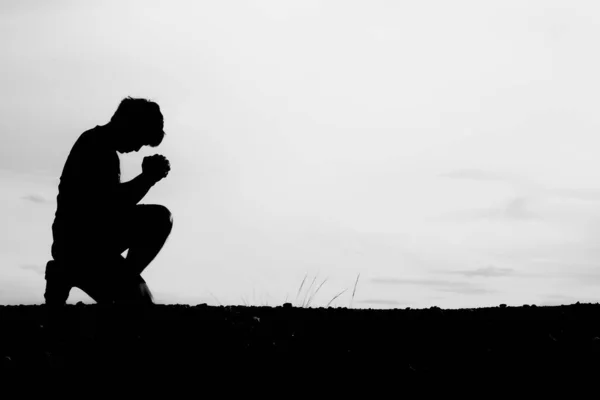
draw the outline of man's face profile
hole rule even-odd
[[[125,153],[136,152],[140,150],[140,148],[147,144],[143,142],[140,135],[136,133],[130,132],[123,132],[119,145],[118,150],[121,153]]]
[[[161,120],[160,126],[157,124],[151,127],[146,125],[140,127],[136,129],[128,130],[124,130],[120,132],[120,136],[118,152],[125,153],[136,152],[140,150],[143,146],[150,146],[144,139],[148,133],[148,130],[153,129],[153,130],[160,129],[161,133],[163,131],[162,127],[163,125]]]

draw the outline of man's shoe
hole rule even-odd
[[[47,305],[55,305],[59,306],[65,304],[68,298],[72,286],[69,282],[63,267],[54,260],[50,260],[47,264],[45,273],[46,285],[46,289],[44,295],[45,300]]]

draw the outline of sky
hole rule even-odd
[[[343,0],[185,1],[118,0],[88,1],[2,0],[0,12],[0,304],[43,304],[45,262],[49,261],[59,176],[73,143],[85,130],[107,123],[123,97],[145,97],[159,103],[165,119],[166,138],[160,146],[120,156],[123,182],[140,174],[142,157],[159,152],[171,161],[171,174],[150,190],[143,203],[165,205],[173,213],[174,227],[167,244],[142,275],[160,304],[261,305],[304,304],[309,297],[313,307],[394,308],[470,308],[524,304],[553,305],[600,301],[600,64],[596,41],[600,34],[600,3],[580,0],[424,1]],[[94,303],[84,292],[73,288],[68,303]]]

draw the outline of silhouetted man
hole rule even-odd
[[[156,155],[143,158],[142,173],[129,182],[121,183],[119,158],[117,153],[137,152],[143,146],[156,147],[163,141],[163,117],[157,104],[147,100],[128,97],[122,100],[109,123],[89,130],[80,135],[70,152],[61,175],[55,218],[52,226],[53,242],[51,251],[53,259],[46,266],[46,290],[44,295],[47,305],[64,305],[72,287],[78,287],[98,303],[107,304],[153,304],[152,296],[143,279],[140,275],[162,248],[172,229],[172,219],[170,211],[165,206],[138,204],[152,186],[165,177],[170,170],[170,164],[164,156]],[[127,258],[122,256],[127,249]]]

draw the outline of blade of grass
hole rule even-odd
[[[301,284],[297,294],[295,302],[296,301],[297,301],[299,295],[305,282],[308,275],[308,273],[307,273],[304,278]]]
[[[327,277],[318,287],[317,289],[311,297],[309,298],[307,306],[309,306],[312,301],[312,300],[314,297],[318,292],[323,285],[328,279]]]
[[[306,299],[310,290],[315,282],[317,277],[315,275],[315,277],[311,283],[311,284],[307,290],[307,294],[306,292],[302,306],[303,307],[307,306],[306,305]]]
[[[222,305],[218,299],[209,291],[209,293],[216,301],[220,306]]]
[[[351,309],[352,305],[354,297],[356,290],[357,284],[360,276],[360,272],[357,277],[357,279],[355,283],[354,288],[352,295],[350,306]]]
[[[344,290],[332,298],[328,304],[327,305],[328,308],[329,306],[333,301],[347,290],[348,289],[344,289]]]

